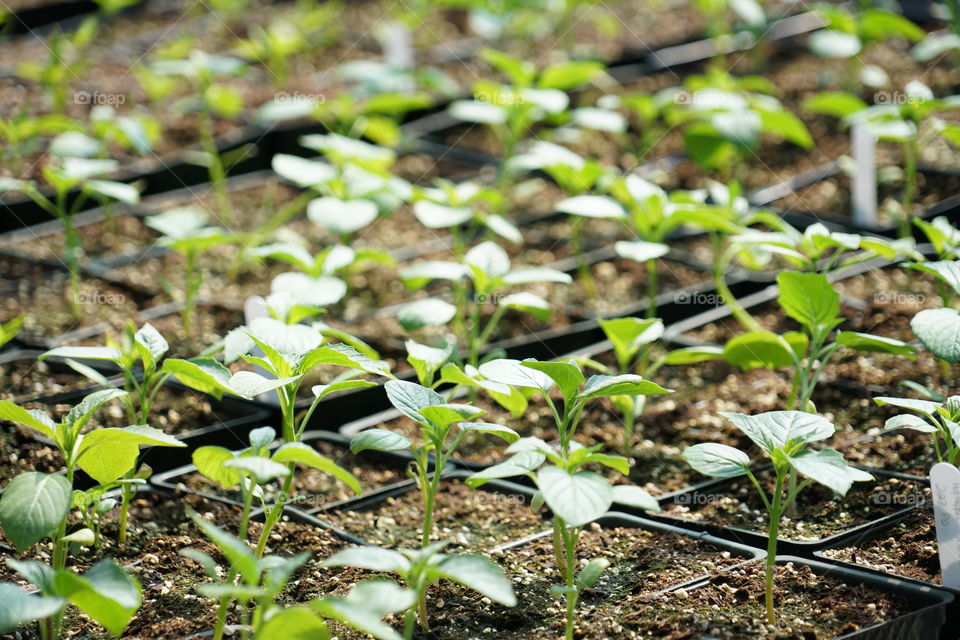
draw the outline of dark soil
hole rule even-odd
[[[929,503],[913,510],[903,520],[874,538],[861,540],[848,546],[825,550],[823,554],[830,558],[868,568],[935,584],[942,584],[940,561],[937,550],[938,545],[932,507]]]
[[[79,374],[60,365],[52,365],[35,359],[40,352],[22,357],[0,362],[0,400],[22,400],[64,393],[91,386],[91,382]]]

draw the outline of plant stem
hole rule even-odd
[[[657,297],[659,288],[657,262],[656,259],[646,261],[647,287],[647,305],[646,318],[649,319],[656,317],[657,305]]]
[[[578,536],[575,532],[567,530],[565,523],[561,523],[561,529],[564,540],[566,567],[566,615],[565,636],[566,640],[573,640],[575,616],[579,592],[576,586],[575,579],[575,569],[576,565],[575,552],[576,541]]]
[[[773,585],[779,526],[782,508],[783,474],[778,472],[774,493],[769,515],[768,541],[767,554],[765,562],[765,599],[768,623],[772,625],[776,625],[776,615],[774,607]]]
[[[181,313],[183,327],[185,334],[192,335],[192,322],[196,300],[196,294],[199,287],[199,279],[196,272],[196,253],[192,250],[188,250],[185,255],[186,259],[186,267],[185,274],[186,278],[184,307]]]
[[[263,529],[259,538],[255,551],[257,557],[262,557],[271,532],[281,516],[282,516],[295,473],[296,465],[292,462],[288,465],[290,473],[286,476],[281,491],[278,495],[274,504],[267,513],[264,523]]]
[[[900,223],[899,234],[901,238],[911,236],[911,231],[910,223],[911,217],[911,211],[915,194],[917,173],[918,169],[919,151],[916,139],[911,139],[904,143],[905,169],[905,179],[903,197],[903,214]]]
[[[216,143],[213,117],[209,107],[204,106],[199,113],[198,131],[202,149],[208,155],[210,181],[213,187],[220,219],[222,223],[232,222],[232,211],[228,186],[226,182],[226,172]]]
[[[129,483],[123,483],[121,486],[121,498],[120,515],[118,535],[118,543],[126,543],[127,537],[129,504],[132,497],[132,485]],[[136,467],[125,476],[132,479]]]

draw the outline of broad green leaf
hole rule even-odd
[[[808,42],[811,51],[819,57],[828,58],[851,58],[861,52],[862,46],[860,39],[855,35],[831,29],[823,29],[810,35]]]
[[[466,206],[456,207],[444,205],[425,200],[420,200],[413,204],[413,212],[417,219],[425,226],[432,229],[447,228],[463,224],[473,219],[474,213],[472,209]]]
[[[608,511],[613,501],[613,489],[602,476],[591,472],[583,471],[572,474],[563,469],[553,466],[547,466],[539,470],[537,477],[537,486],[550,509],[569,526],[577,527],[582,526],[598,518]]]
[[[224,463],[237,457],[233,452],[225,448],[217,446],[204,446],[196,449],[192,456],[193,463],[201,474],[226,488],[231,488],[241,483],[241,475],[238,470],[225,466]]]
[[[829,438],[835,431],[834,425],[827,419],[817,415],[799,411],[772,411],[751,416],[738,413],[721,412],[721,415],[729,420],[770,456],[777,450],[788,446],[796,446]]]
[[[885,423],[884,430],[889,431],[906,428],[926,433],[933,433],[937,432],[937,428],[917,416],[909,414],[902,414],[888,419]]]
[[[461,422],[458,426],[465,431],[474,431],[486,433],[494,435],[502,439],[508,443],[516,442],[521,437],[513,429],[499,424],[479,422]]]
[[[438,261],[428,260],[413,265],[400,271],[398,275],[403,282],[411,289],[419,289],[426,285],[433,280],[444,280],[457,281],[468,275],[468,270],[462,265],[456,262],[448,261]]]
[[[539,371],[548,376],[554,381],[565,398],[571,398],[575,396],[585,379],[579,367],[571,362],[545,362],[526,360],[522,362],[522,366]]]
[[[299,375],[283,378],[268,378],[251,371],[239,371],[231,376],[228,385],[229,389],[236,395],[247,398],[254,398],[261,394],[298,381],[303,376]]]
[[[544,267],[532,267],[513,270],[504,275],[502,279],[504,283],[511,285],[527,284],[534,283],[549,282],[565,284],[572,282],[572,277],[568,274],[555,269]]]
[[[680,365],[693,364],[705,361],[718,359],[723,357],[724,347],[705,345],[676,349],[670,352],[664,357],[664,363],[668,365]]]
[[[919,412],[930,418],[932,420],[938,409],[941,405],[941,403],[926,400],[906,398],[877,397],[873,399],[880,406],[884,406],[888,405]]]
[[[288,476],[290,472],[289,468],[285,465],[270,459],[259,456],[243,456],[224,461],[223,465],[228,468],[235,469],[250,475],[258,485],[263,485],[275,479]]]
[[[490,278],[498,278],[507,274],[510,269],[510,261],[506,251],[494,242],[490,241],[485,241],[473,247],[466,253],[464,260],[467,265],[474,267]]]
[[[821,327],[833,323],[840,314],[839,295],[824,275],[815,273],[802,273],[785,271],[777,275],[777,282],[780,293],[778,299],[779,303],[790,317],[807,327]]]
[[[217,398],[221,398],[224,391],[230,391],[229,382],[232,372],[219,362],[211,358],[199,358],[191,360],[175,359],[169,358],[163,361],[162,372],[173,374],[183,384],[198,391],[209,394]]]
[[[134,339],[138,346],[151,356],[154,362],[159,361],[168,350],[169,346],[167,342],[159,332],[151,324],[147,323],[134,334]]]
[[[377,547],[354,546],[343,550],[333,555],[321,564],[325,567],[336,567],[341,566],[356,567],[381,572],[393,572],[404,574],[411,568],[410,561],[402,554],[396,551]]]
[[[846,347],[860,351],[870,352],[887,353],[905,356],[912,360],[916,359],[916,348],[902,341],[887,337],[855,332],[844,331],[837,334],[836,342]]]
[[[614,503],[628,506],[652,512],[660,511],[658,501],[646,491],[637,486],[625,485],[617,485],[612,488]]]
[[[52,357],[77,360],[99,360],[113,362],[119,365],[123,363],[123,358],[119,350],[112,347],[78,346],[66,346],[52,349],[45,352],[38,357],[39,361]]]
[[[397,451],[409,449],[411,445],[411,441],[404,436],[393,432],[382,429],[369,429],[361,432],[351,439],[350,448],[354,455],[366,450],[389,451]]]
[[[110,388],[92,392],[84,397],[82,401],[71,409],[63,420],[63,424],[72,425],[83,425],[97,409],[104,404],[113,400],[127,395],[126,391],[114,388]]]
[[[56,533],[61,523],[67,516],[71,502],[72,488],[64,475],[37,472],[28,472],[19,475],[8,483],[0,500],[0,523],[5,535],[14,545],[18,551],[22,552],[37,542]]]
[[[498,359],[482,363],[479,368],[479,372],[483,377],[493,381],[513,386],[538,389],[546,393],[555,383],[550,376],[525,365],[527,361],[522,362],[514,359]]]
[[[593,218],[606,218],[617,219],[624,218],[626,214],[620,204],[612,198],[605,196],[582,195],[564,199],[554,207],[558,212]]]
[[[543,298],[529,292],[520,292],[500,297],[499,302],[500,306],[520,311],[531,314],[541,322],[546,322],[549,318],[552,312],[549,302]]]
[[[615,353],[618,362],[629,364],[642,346],[649,344],[657,340],[663,335],[664,329],[663,322],[658,318],[644,319],[628,317],[612,319],[600,319],[599,323],[606,336],[610,341]]]
[[[55,579],[58,593],[65,595],[69,601],[113,634],[119,637],[141,604],[141,588],[138,581],[110,559],[99,561],[82,576],[65,570],[58,572]]]
[[[914,333],[928,350],[936,356],[952,364],[960,361],[960,313],[952,309],[946,308],[939,309],[928,309],[918,312],[911,321],[910,326]]]
[[[441,428],[445,428],[454,423],[463,420],[471,420],[482,414],[483,410],[470,405],[450,403],[452,404],[436,405],[423,408],[419,412],[429,425],[433,425]]]
[[[802,108],[807,111],[833,116],[840,119],[867,108],[867,104],[857,96],[849,93],[828,91],[816,94],[804,100]]]
[[[851,486],[853,482],[874,480],[873,475],[850,466],[844,459],[842,453],[828,448],[819,450],[804,450],[797,455],[790,457],[790,462],[800,473],[829,488],[840,495],[845,495]]]
[[[577,396],[581,399],[587,399],[623,395],[631,396],[642,395],[653,395],[671,393],[672,390],[663,388],[659,385],[634,374],[626,374],[615,376],[595,375],[590,378],[583,389]]]
[[[332,475],[348,486],[358,495],[362,493],[361,483],[351,473],[328,458],[321,455],[314,449],[303,443],[297,443],[287,443],[281,446],[272,457],[274,461],[283,463],[296,462],[323,471]]]
[[[610,561],[605,558],[595,558],[588,563],[580,572],[577,577],[577,588],[580,590],[589,589],[596,583],[602,573],[609,566]]]
[[[366,388],[378,386],[376,382],[359,379],[353,379],[351,380],[345,380],[324,385],[316,385],[311,388],[312,392],[317,399],[321,400],[328,395],[335,392],[361,388]]]
[[[684,451],[684,458],[695,470],[707,476],[724,478],[745,475],[749,469],[750,460],[746,454],[733,447],[717,443],[704,443],[691,446]]]
[[[56,437],[55,432],[56,426],[52,419],[46,414],[39,410],[28,410],[21,407],[10,401],[0,401],[0,419],[6,420],[26,426],[40,432],[41,433],[52,439]]]
[[[960,294],[960,265],[955,261],[947,260],[943,261],[916,263],[912,263],[908,265],[911,268],[923,271],[931,274],[951,286],[956,293]]]
[[[378,212],[376,204],[369,200],[344,200],[333,197],[322,197],[311,200],[307,207],[307,217],[315,224],[340,235],[351,234],[368,225],[376,219]]]
[[[730,339],[724,347],[723,358],[728,362],[745,370],[763,367],[771,369],[790,366],[794,364],[794,353],[783,335],[764,330],[747,331]],[[805,338],[801,333],[800,338]]]
[[[384,386],[388,398],[392,405],[405,415],[416,422],[420,423],[424,422],[424,418],[420,411],[427,407],[444,405],[448,403],[445,398],[431,389],[412,382],[400,380],[390,380]]]
[[[642,263],[657,259],[669,253],[669,246],[663,243],[640,241],[617,241],[614,245],[615,251],[620,257]]]
[[[402,327],[408,331],[434,325],[443,325],[449,322],[456,315],[456,307],[445,301],[434,298],[423,299],[405,305],[398,311],[397,318]]]
[[[0,583],[0,633],[7,633],[24,623],[51,617],[63,608],[66,603],[65,599],[57,597],[50,597],[29,593],[13,583]]]
[[[496,564],[487,558],[479,555],[452,555],[446,557],[432,568],[431,573],[453,581],[469,588],[505,606],[516,606],[516,599],[511,582],[504,574],[502,569]]]
[[[247,544],[224,530],[209,522],[192,510],[188,510],[188,514],[191,519],[210,541],[214,543],[233,569],[235,569],[246,583],[253,583],[258,580],[259,574],[257,563],[257,557]]]
[[[604,66],[601,62],[582,60],[578,60],[552,65],[544,69],[537,82],[537,87],[566,91],[574,89],[591,80],[596,76],[602,73]]]
[[[545,462],[546,458],[543,453],[536,451],[521,451],[502,463],[494,465],[473,474],[465,481],[469,487],[476,488],[493,479],[499,479],[513,477],[526,474],[538,468]]]
[[[268,618],[260,627],[254,640],[272,640],[276,638],[283,638],[291,640],[329,640],[330,636],[325,623],[320,617],[306,606],[294,606],[281,609]]]

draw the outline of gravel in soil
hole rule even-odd
[[[942,580],[937,538],[932,505],[926,504],[912,511],[900,522],[871,539],[862,539],[851,545],[823,551],[826,557],[883,572],[941,585]]]
[[[492,490],[471,490],[459,480],[445,480],[440,483],[433,514],[434,529],[433,540],[451,540],[450,549],[477,551],[485,550],[525,536],[543,527],[543,518],[532,511],[521,494],[503,493]],[[357,510],[325,510],[318,513],[318,517],[371,544],[394,548],[418,548],[422,537],[423,505],[421,492],[412,486],[408,491],[396,496],[387,498],[374,506]]]
[[[364,493],[407,480],[404,461],[397,458],[368,453],[358,457],[350,453],[348,447],[322,440],[306,441],[322,455],[330,459],[356,476],[361,483]],[[333,503],[357,497],[348,487],[329,474],[313,468],[299,467],[293,482],[288,503],[302,510],[314,510]],[[178,489],[185,489],[216,495],[239,502],[242,498],[236,488],[227,490],[198,473],[192,473],[176,479]],[[249,445],[238,440],[237,442],[225,442],[222,446],[233,449],[240,449]],[[276,495],[276,485],[265,487],[265,496],[268,502]]]
[[[16,359],[0,362],[0,400],[14,401],[61,394],[89,387],[93,384],[81,375],[60,365],[52,365],[35,358],[41,352],[36,352]]]
[[[876,475],[875,482],[855,483],[845,496],[837,496],[829,489],[817,483],[812,484],[799,494],[795,502],[797,510],[796,516],[785,516],[780,522],[780,540],[813,541],[846,531],[899,511],[922,501],[930,491],[919,483]],[[680,520],[704,524],[710,527],[728,527],[746,530],[765,535],[768,521],[767,512],[756,489],[749,479],[740,477],[715,488],[705,488],[677,497],[676,503],[665,506],[661,515]],[[773,491],[774,477],[772,472],[754,472],[768,496]]]

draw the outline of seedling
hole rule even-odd
[[[904,87],[904,100],[888,101],[870,106],[855,96],[842,93],[824,93],[813,97],[806,102],[806,108],[811,111],[840,117],[843,128],[856,123],[866,125],[879,140],[898,143],[901,147],[904,173],[904,185],[900,218],[901,238],[909,235],[911,217],[915,198],[920,152],[939,137],[960,148],[960,125],[940,119],[935,114],[946,111],[960,109],[960,95],[936,99],[931,90],[921,82],[913,80]]]
[[[208,226],[209,216],[204,210],[194,207],[180,207],[145,218],[143,223],[164,235],[158,243],[182,255],[185,259],[183,296],[181,315],[184,332],[189,335],[193,333],[193,320],[196,308],[197,296],[203,285],[204,269],[196,263],[201,255],[223,245],[233,242],[235,235],[218,226]]]
[[[756,77],[734,78],[727,74],[715,71],[707,76],[694,76],[687,79],[685,87],[665,90],[658,98],[665,103],[671,96],[675,105],[668,110],[667,119],[670,126],[682,127],[686,154],[706,171],[718,171],[722,181],[728,182],[734,179],[744,183],[747,160],[759,151],[763,134],[808,149],[813,148],[813,139],[803,122],[777,99],[766,93],[773,89],[765,79]]]
[[[405,591],[413,596],[411,604],[407,607],[404,619],[404,640],[412,640],[416,621],[415,609],[419,611],[420,627],[427,633],[430,629],[426,613],[426,593],[431,586],[441,580],[449,580],[468,588],[493,601],[511,607],[516,605],[516,598],[511,584],[497,564],[482,555],[451,555],[440,553],[449,541],[441,541],[417,550],[392,550],[375,547],[354,547],[341,551],[322,563],[324,567],[357,567],[373,571],[397,573]]]
[[[20,61],[16,66],[16,75],[28,81],[41,85],[51,101],[53,114],[63,114],[74,81],[78,80],[93,63],[90,53],[99,29],[99,17],[91,16],[83,20],[78,28],[70,33],[64,33],[58,26],[45,41],[48,53],[45,59],[38,60]]]
[[[601,445],[586,447],[573,440],[584,409],[593,400],[606,397],[646,395],[668,393],[667,389],[633,374],[615,376],[595,375],[586,380],[579,367],[574,362],[547,362],[500,359],[480,365],[480,372],[489,380],[510,386],[533,390],[544,398],[553,416],[559,437],[558,445],[553,445],[534,437],[522,438],[509,446],[506,452],[515,455],[506,461],[470,476],[466,483],[474,488],[492,479],[525,475],[535,483],[539,491],[532,505],[536,510],[545,503],[553,513],[553,541],[555,558],[564,584],[553,588],[554,593],[566,599],[565,638],[573,640],[577,604],[580,593],[594,585],[609,563],[604,559],[595,559],[585,564],[577,563],[576,547],[584,526],[606,513],[614,502],[650,511],[659,510],[657,501],[645,491],[633,485],[612,485],[603,476],[583,468],[597,463],[625,475],[629,474],[629,461],[623,457],[600,453]],[[563,397],[559,408],[551,395],[556,388]]]
[[[841,453],[831,448],[813,449],[807,445],[832,437],[835,431],[834,425],[824,418],[810,413],[795,411],[773,411],[752,416],[736,413],[721,414],[745,434],[769,459],[773,466],[775,484],[772,493],[768,494],[750,468],[750,458],[745,452],[730,446],[716,443],[704,443],[689,447],[684,453],[685,460],[697,471],[710,477],[731,478],[747,475],[756,488],[768,513],[768,544],[765,565],[765,601],[769,625],[776,625],[777,621],[773,590],[779,526],[782,516],[794,503],[800,492],[815,481],[844,496],[853,483],[874,480],[870,474],[848,465]],[[788,477],[795,478],[797,473],[804,475],[803,482],[787,487]]]
[[[501,207],[503,195],[495,190],[471,181],[456,184],[445,179],[437,179],[433,188],[416,189],[414,193],[413,213],[419,222],[429,229],[449,229],[452,241],[452,251],[459,260],[463,258],[470,240],[478,235],[482,229],[489,238],[491,233],[516,244],[522,243],[522,235],[517,227],[500,214],[488,212],[484,205],[495,211]]]
[[[348,625],[379,640],[400,640],[400,636],[382,621],[383,617],[403,610],[410,606],[413,595],[386,581],[370,581],[354,586],[345,597],[324,596],[306,604],[284,608],[276,603],[277,598],[283,593],[292,577],[309,560],[310,552],[303,552],[288,558],[273,556],[259,557],[241,540],[210,523],[191,510],[189,514],[195,524],[218,549],[228,562],[230,579],[221,581],[215,560],[208,554],[193,548],[182,549],[181,554],[200,565],[212,582],[198,586],[197,591],[202,595],[221,602],[237,601],[243,608],[242,620],[244,628],[252,631],[253,640],[267,640],[288,635],[292,628],[310,637],[329,638],[324,619],[331,619]],[[214,629],[214,640],[222,640],[226,620],[225,615]]]
[[[905,398],[879,397],[873,399],[880,406],[891,406],[917,413],[902,414],[889,418],[884,425],[884,431],[893,431],[906,428],[930,435],[934,448],[937,461],[957,465],[960,460],[960,396],[952,396],[941,402]]]
[[[336,391],[375,386],[373,381],[353,378],[359,374],[393,377],[382,362],[375,361],[346,344],[324,344],[325,337],[319,329],[297,324],[290,325],[273,318],[258,318],[246,326],[231,331],[224,340],[224,363],[229,364],[239,359],[260,367],[274,378],[269,378],[251,371],[233,373],[218,361],[206,357],[187,360],[167,359],[162,370],[173,373],[185,385],[220,398],[224,392],[251,399],[270,391],[276,392],[282,419],[282,438],[285,443],[298,443],[315,410],[323,398]],[[348,369],[328,384],[313,386],[314,401],[303,415],[297,415],[296,404],[299,390],[305,375],[316,366],[334,364]],[[264,527],[256,548],[257,555],[262,556],[271,531],[282,514],[295,474],[295,458],[287,460],[290,471],[274,504],[267,513]],[[263,352],[262,356],[254,354],[257,349]]]
[[[532,127],[565,112],[570,100],[564,91],[571,90],[588,82],[604,70],[601,63],[589,61],[573,61],[550,66],[538,71],[534,64],[498,51],[485,49],[479,54],[488,64],[507,78],[510,84],[504,85],[488,80],[477,81],[473,88],[474,99],[453,101],[448,110],[451,116],[460,121],[488,125],[503,149],[501,156],[502,167],[508,163],[516,151],[519,143],[530,134]],[[504,192],[509,185],[509,173],[501,168],[497,182],[498,188]]]
[[[95,177],[114,172],[118,167],[117,161],[67,157],[57,164],[44,167],[42,173],[44,179],[53,191],[52,197],[44,193],[38,183],[28,180],[0,178],[0,192],[23,192],[40,207],[64,225],[64,245],[63,257],[69,272],[69,292],[71,310],[78,319],[81,313],[79,299],[80,260],[83,254],[81,239],[74,226],[74,216],[91,196],[133,204],[139,201],[139,193],[134,186],[119,182],[103,180]],[[70,201],[72,190],[79,190]]]
[[[869,45],[897,38],[902,38],[914,43],[923,40],[926,34],[922,29],[903,16],[879,8],[867,8],[857,13],[838,6],[821,6],[816,11],[827,27],[810,35],[808,44],[812,52],[819,57],[847,59],[847,89],[852,90],[862,83],[871,86],[884,85],[888,80],[885,73],[877,67],[863,68],[863,52]],[[877,76],[878,83],[871,77]]]
[[[909,267],[931,274],[936,278],[941,288],[946,294],[943,299],[945,306],[941,308],[925,309],[916,314],[911,321],[911,329],[929,351],[945,363],[954,364],[960,360],[960,343],[956,338],[956,331],[960,325],[960,314],[950,304],[954,295],[960,294],[960,263],[953,260],[941,260],[941,261],[918,263],[908,263]],[[948,367],[944,364],[944,371],[948,374]]]
[[[512,269],[507,253],[493,241],[486,241],[470,249],[461,262],[445,261],[424,261],[401,271],[400,277],[410,289],[421,289],[434,280],[447,280],[452,283],[454,304],[438,298],[429,298],[409,303],[398,312],[398,320],[405,329],[411,331],[430,325],[441,325],[451,321],[455,332],[466,338],[467,362],[476,367],[483,349],[495,332],[500,321],[507,310],[513,309],[529,313],[541,321],[548,319],[551,313],[549,301],[529,292],[505,294],[504,289],[512,286],[537,283],[568,283],[572,280],[568,274],[545,267]],[[483,324],[484,309],[491,304],[496,305],[493,312]]]
[[[501,425],[481,422],[471,422],[484,411],[468,404],[449,403],[445,398],[431,389],[412,382],[392,380],[384,384],[387,396],[393,406],[420,426],[421,442],[416,444],[403,435],[379,428],[366,430],[356,435],[351,442],[351,452],[357,454],[366,450],[389,451],[411,450],[414,458],[413,471],[423,497],[424,515],[421,547],[425,549],[429,546],[433,527],[433,511],[439,484],[445,468],[463,437],[471,432],[481,432],[499,437],[509,443],[516,442],[520,437],[515,431]],[[455,424],[458,427],[452,441],[448,443]]]
[[[168,344],[161,334],[149,323],[137,330],[131,320],[126,327],[119,343],[108,339],[106,347],[78,346],[57,347],[42,354],[40,360],[52,357],[64,358],[70,366],[95,383],[108,387],[113,386],[103,374],[75,360],[90,360],[110,362],[119,368],[123,376],[125,394],[121,396],[124,402],[128,419],[131,424],[149,425],[151,408],[157,394],[171,375],[161,370],[161,361],[168,350]],[[122,543],[126,541],[129,503],[136,489],[132,480],[143,471],[149,476],[149,467],[144,470],[136,462],[124,477],[130,481],[121,485],[122,495],[118,541]]]
[[[749,29],[758,33],[762,32],[767,23],[767,19],[761,3],[756,0],[695,0],[693,5],[706,19],[706,34],[714,41],[714,62],[718,63],[726,50],[727,42],[733,30],[734,26],[729,18],[731,11],[744,21]]]
[[[217,202],[219,218],[225,222],[233,222],[233,213],[227,181],[227,165],[217,146],[215,134],[215,117],[234,118],[243,111],[243,96],[234,88],[219,79],[245,74],[246,69],[242,61],[235,58],[208,54],[199,50],[192,50],[187,58],[176,60],[160,60],[153,63],[151,69],[155,75],[181,77],[186,79],[192,90],[191,99],[179,103],[181,108],[196,111],[198,118],[198,133],[201,149],[201,163],[208,168],[210,179]]]

